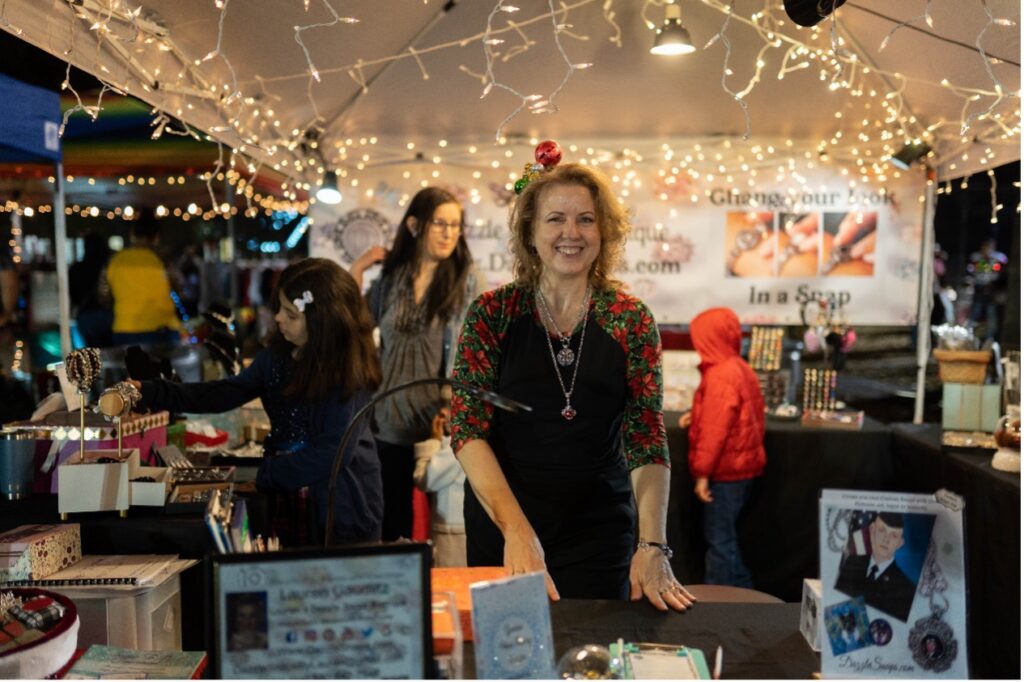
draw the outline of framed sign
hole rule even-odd
[[[432,644],[429,582],[430,552],[427,544],[408,543],[391,545],[361,545],[329,549],[211,556],[209,566],[213,621],[210,646],[213,677],[224,679],[284,679],[305,678],[422,679],[429,676]]]

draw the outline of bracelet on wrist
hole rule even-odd
[[[657,549],[663,553],[667,559],[671,560],[674,553],[667,543],[649,542],[641,539],[637,544],[637,550]]]

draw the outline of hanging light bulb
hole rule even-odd
[[[654,44],[650,50],[650,54],[661,55],[679,55],[692,53],[696,49],[692,43],[689,32],[681,23],[681,8],[674,3],[666,5],[664,23],[657,29]]]
[[[336,172],[332,170],[327,172],[324,177],[323,181],[316,193],[316,198],[319,202],[331,205],[335,205],[341,202],[342,198],[338,185],[338,180]]]

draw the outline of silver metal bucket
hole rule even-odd
[[[11,500],[24,498],[31,494],[34,481],[34,460],[37,442],[36,435],[32,433],[0,432],[0,491],[6,498]]]

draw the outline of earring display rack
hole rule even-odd
[[[833,370],[805,369],[803,375],[803,409],[805,413],[811,411],[835,411],[837,406],[836,392],[837,378],[837,372]]]
[[[751,331],[751,340],[748,355],[748,362],[755,371],[764,372],[771,372],[778,371],[781,367],[784,331],[782,327],[766,327],[754,326]]]
[[[816,369],[805,369],[803,375],[803,414],[800,422],[805,426],[849,430],[859,430],[863,424],[864,415],[863,411],[839,409],[840,403],[837,398],[837,386],[838,374],[836,370]]]
[[[790,381],[789,373],[786,371],[755,371],[759,381],[764,402],[767,409],[772,410],[782,404],[785,403]]]

